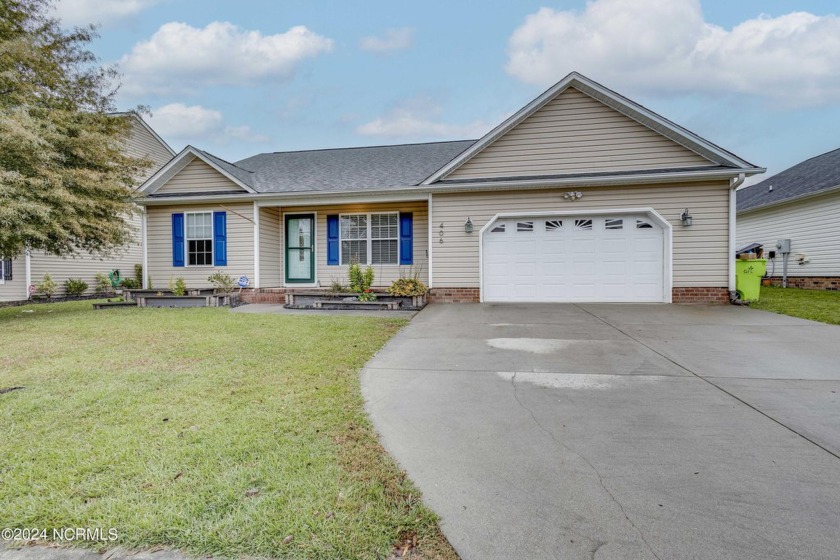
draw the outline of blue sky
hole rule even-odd
[[[826,0],[742,0],[738,2],[702,0],[642,0],[442,2],[329,1],[59,0],[57,13],[66,24],[100,23],[101,38],[91,46],[103,62],[119,64],[124,84],[118,99],[121,110],[144,104],[152,109],[151,123],[176,150],[190,143],[233,161],[261,152],[473,138],[487,131],[574,69],[774,173],[840,145],[840,23],[835,2]]]

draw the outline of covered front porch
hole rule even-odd
[[[257,294],[279,294],[293,291],[331,289],[348,284],[348,272],[351,264],[358,263],[363,269],[369,266],[374,270],[373,288],[384,289],[401,276],[416,276],[429,286],[429,206],[427,194],[411,199],[390,200],[386,199],[339,201],[327,201],[321,204],[313,204],[312,199],[299,203],[263,201],[255,202],[254,215],[254,270],[252,286]]]

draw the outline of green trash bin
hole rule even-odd
[[[758,301],[760,293],[761,280],[766,271],[766,259],[754,259],[746,260],[736,259],[736,289],[739,294],[739,299],[746,301]]]

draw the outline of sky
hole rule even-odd
[[[691,0],[441,1],[199,0],[57,0],[55,14],[67,27],[96,23],[101,36],[90,47],[103,64],[116,64],[123,76],[117,101],[120,111],[143,105],[151,109],[150,123],[177,152],[189,143],[232,162],[262,152],[478,138],[572,71],[577,71],[769,171],[758,181],[803,160],[840,147],[840,22],[836,0]]]

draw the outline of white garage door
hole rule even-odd
[[[483,300],[491,302],[663,302],[664,229],[647,215],[583,215],[571,217],[532,217],[497,220],[483,235]]]

